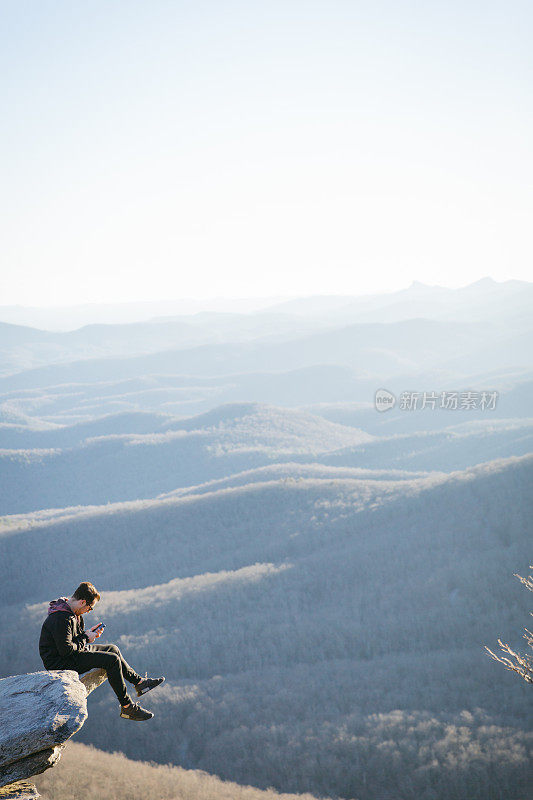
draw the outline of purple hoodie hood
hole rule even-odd
[[[68,597],[62,597],[51,601],[48,608],[48,615],[61,611],[74,615],[74,613],[68,604]]]

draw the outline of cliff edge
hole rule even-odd
[[[107,678],[104,670],[94,670],[81,678],[73,670],[57,670],[24,674],[0,679],[0,800],[30,800],[40,796],[32,783],[27,780],[53,766],[59,759],[66,741],[81,728],[87,717],[87,695]]]

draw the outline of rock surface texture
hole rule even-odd
[[[32,673],[0,679],[0,800],[29,800],[40,796],[34,786],[25,779],[42,772],[53,765],[59,760],[64,743],[81,728],[87,717],[87,695],[107,678],[103,670],[95,670],[80,679],[76,671],[58,670]]]
[[[34,785],[30,782],[24,781],[20,781],[0,788],[0,800],[35,800],[41,796]]]
[[[99,687],[107,678],[107,672],[103,669],[94,669],[80,677],[80,681],[85,687],[87,696],[95,689]]]

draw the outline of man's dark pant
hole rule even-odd
[[[135,685],[143,679],[126,662],[117,646],[113,644],[90,644],[85,651],[72,654],[71,658],[74,669],[80,674],[95,668],[106,669],[108,680],[121,705],[126,704],[129,700],[125,680]]]

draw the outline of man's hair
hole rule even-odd
[[[100,595],[92,583],[85,581],[78,586],[73,595],[74,598],[78,600],[85,600],[89,604],[93,603],[93,601],[97,601],[100,599]]]

